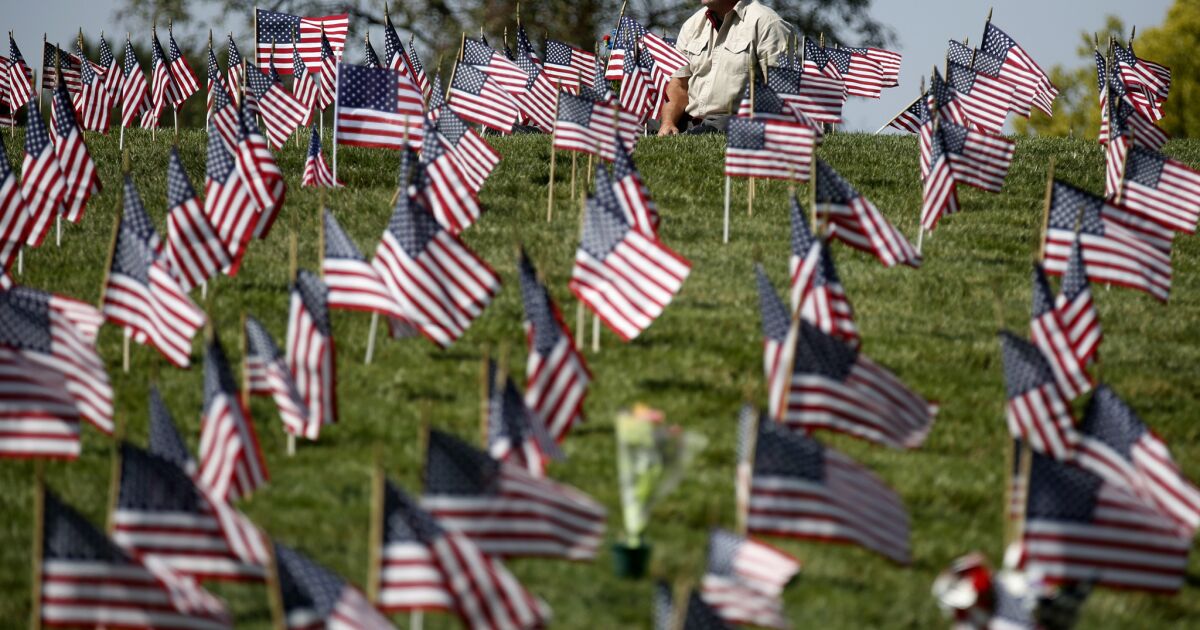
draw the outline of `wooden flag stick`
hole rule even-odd
[[[745,461],[739,461],[737,467],[736,506],[736,532],[744,537],[748,533],[748,517],[750,493],[757,442],[757,435],[759,428],[759,415],[756,410],[747,438],[745,457]]]
[[[723,244],[729,243],[730,223],[731,181],[733,179],[727,174],[725,178],[723,225]]]
[[[485,346],[482,353],[479,380],[479,420],[480,442],[483,449],[487,451],[489,432],[488,428],[489,422],[489,401],[494,379],[499,380],[499,371],[493,379],[491,372],[491,360],[489,347]]]
[[[750,105],[749,112],[749,118],[753,120],[756,106],[755,95],[755,84],[756,80],[755,71],[758,64],[755,58],[756,52],[752,43],[751,55],[747,58],[749,100]],[[747,203],[748,216],[753,216],[753,209],[755,186],[755,181],[752,176],[748,178]]]
[[[594,313],[593,317],[592,338],[592,352],[597,354],[600,350],[600,334],[601,328],[600,319],[597,314]]]
[[[382,458],[382,446],[377,443],[374,448],[370,504],[370,515],[368,547],[368,573],[366,583],[366,593],[368,600],[371,604],[378,604],[382,566],[382,547],[384,527],[384,481],[385,475]]]
[[[35,630],[40,630],[42,626],[41,612],[44,533],[45,459],[34,459],[34,494],[31,566],[31,608],[30,629]]]
[[[279,576],[278,562],[275,554],[274,543],[268,541],[267,545],[268,561],[266,583],[271,614],[271,624],[273,630],[286,630],[286,622]]]
[[[550,160],[548,185],[547,206],[547,223],[552,222],[553,216],[554,189],[555,185],[556,156],[557,152],[554,147],[552,138],[550,150],[551,155]]]
[[[571,171],[570,194],[570,198],[574,199],[576,194],[577,157],[579,152],[571,151]]]
[[[115,522],[121,481],[122,463],[121,444],[123,440],[125,428],[125,419],[123,413],[116,416],[112,443],[110,453],[110,475],[107,502],[107,512],[106,531],[111,536],[115,529]]]
[[[575,346],[577,350],[582,351],[584,346],[584,330],[586,323],[585,307],[582,301],[577,301],[577,308],[575,334]]]
[[[1052,156],[1048,167],[1047,180],[1044,197],[1043,214],[1041,225],[1038,260],[1043,262],[1045,258],[1045,245],[1047,237],[1049,218],[1053,194],[1055,167],[1056,161]]]
[[[379,320],[379,312],[372,312],[369,329],[368,339],[364,357],[364,365],[368,365],[372,364]]]
[[[288,290],[290,294],[292,285],[296,283],[298,275],[298,234],[294,230],[290,233],[289,246],[289,286]],[[296,443],[296,437],[294,433],[288,431],[287,436],[287,454],[289,458],[295,455]]]

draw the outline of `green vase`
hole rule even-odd
[[[627,579],[639,579],[645,576],[649,563],[652,547],[647,543],[637,546],[629,546],[622,543],[614,543],[611,548],[612,552],[614,572],[619,577]]]

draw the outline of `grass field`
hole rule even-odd
[[[1000,286],[1006,323],[1024,335],[1028,326],[1030,263],[1037,250],[1046,164],[1056,157],[1058,176],[1096,192],[1103,189],[1103,153],[1093,141],[1023,138],[1003,195],[960,191],[964,213],[946,219],[926,245],[923,268],[886,270],[863,254],[835,246],[843,282],[856,310],[866,353],[943,407],[928,441],[919,451],[899,452],[826,434],[820,437],[872,468],[901,494],[912,516],[913,566],[901,568],[858,548],[772,540],[803,559],[804,571],[786,593],[787,612],[797,627],[944,627],[928,588],[951,559],[976,548],[1000,561],[1006,436],[993,289]],[[722,140],[713,137],[643,141],[635,156],[664,217],[663,239],[693,263],[693,273],[663,317],[635,342],[625,345],[605,330],[601,353],[586,353],[595,377],[586,408],[590,418],[564,444],[569,459],[550,468],[554,477],[576,485],[609,506],[610,540],[620,533],[612,420],[619,409],[639,401],[664,410],[669,420],[706,435],[711,443],[679,490],[657,509],[648,535],[654,546],[653,575],[696,580],[703,571],[708,526],[734,526],[733,486],[736,412],[748,387],[762,392],[761,339],[752,261],[759,256],[778,287],[785,283],[789,237],[785,186],[759,182],[753,217],[746,216],[744,184],[736,182],[731,244],[721,246]],[[410,491],[418,492],[418,417],[428,400],[432,425],[478,440],[478,369],[483,348],[508,344],[518,375],[525,355],[514,245],[523,242],[573,326],[575,306],[566,288],[578,235],[578,203],[568,199],[571,159],[559,154],[556,219],[545,223],[549,148],[545,136],[493,140],[505,158],[482,193],[487,213],[464,237],[501,274],[506,286],[462,340],[445,352],[422,340],[382,341],[371,366],[362,365],[369,315],[335,313],[341,422],[290,457],[271,399],[256,398],[251,408],[273,480],[241,507],[272,536],[299,548],[361,586],[366,580],[369,485],[373,448],[381,444],[390,476]],[[1165,438],[1190,479],[1200,479],[1200,277],[1200,244],[1186,237],[1177,244],[1171,305],[1163,306],[1144,294],[1122,289],[1096,290],[1105,333],[1102,375]],[[253,243],[240,276],[211,282],[209,312],[232,357],[237,357],[241,313],[253,313],[282,342],[287,310],[288,231],[298,230],[300,267],[317,268],[318,196],[299,187],[304,150],[289,144],[279,159],[292,188],[270,241]],[[618,581],[606,550],[593,564],[510,560],[513,571],[554,609],[556,626],[564,628],[649,627],[650,581]],[[61,250],[52,241],[26,254],[23,283],[97,301],[109,235],[121,200],[116,136],[89,138],[106,187],[79,226],[65,226]],[[914,235],[921,198],[915,141],[911,138],[834,134],[818,152],[869,196],[906,234]],[[148,387],[153,373],[192,450],[198,442],[201,399],[200,342],[190,372],[162,366],[153,350],[134,345],[132,371],[120,373],[121,331],[106,325],[100,340],[131,442],[146,444]],[[33,464],[11,460],[0,466],[0,627],[20,627],[28,619]],[[389,218],[397,155],[377,150],[341,151],[339,176],[350,185],[328,196],[334,213],[363,250],[371,252]],[[1103,590],[1088,603],[1082,627],[1193,627],[1200,622],[1200,554],[1193,554],[1187,589],[1172,598]],[[111,440],[87,427],[81,459],[47,466],[48,485],[98,524],[105,521]],[[128,139],[135,179],[158,226],[164,226],[167,139],[134,132]],[[262,585],[213,583],[212,590],[227,600],[239,627],[267,628],[270,614]],[[189,130],[180,136],[180,150],[195,185],[203,187],[205,137]],[[1168,144],[1168,154],[1200,165],[1200,141]],[[10,156],[21,156],[21,136],[2,135]],[[453,627],[449,617],[432,617],[426,627]],[[586,158],[577,171],[584,182]]]

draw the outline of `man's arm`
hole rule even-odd
[[[664,106],[658,136],[677,135],[680,131],[678,126],[689,103],[688,94],[688,77],[677,77],[670,80],[667,86],[667,101]]]

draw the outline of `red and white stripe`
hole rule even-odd
[[[1075,347],[1071,342],[1066,326],[1061,319],[1058,312],[1052,309],[1031,319],[1031,340],[1042,352],[1050,366],[1056,381],[1067,400],[1073,400],[1091,389],[1092,385],[1091,379],[1084,368],[1086,364],[1078,357]]]
[[[424,118],[423,99],[418,87],[408,78],[392,70],[395,74],[397,83],[397,110],[385,112],[369,108],[354,108],[339,104],[336,109],[334,142],[344,145],[392,149],[403,149],[406,145],[414,149],[420,149],[424,136]],[[349,89],[340,85],[338,89]]]
[[[181,368],[188,368],[193,338],[205,321],[204,313],[190,299],[166,267],[165,261],[161,259],[150,266],[147,285],[131,277],[121,274],[110,273],[104,293],[102,309],[108,321],[126,329],[126,335],[131,337],[140,344],[150,343],[172,364]]]
[[[343,52],[349,27],[349,13],[321,16],[300,16],[299,38],[294,48],[298,51],[302,59],[311,72],[320,73],[322,30],[335,54],[340,58]],[[269,67],[273,62],[281,68],[280,74],[292,74],[292,61],[293,46],[286,44],[273,44],[268,41],[260,41],[256,32],[256,59],[259,66]]]
[[[451,235],[456,235],[477,222],[482,212],[478,200],[458,162],[450,154],[445,153],[423,167],[427,180],[424,184],[419,185],[418,194],[422,197],[436,219]]]
[[[780,121],[764,120],[759,122],[765,126],[765,147],[760,150],[744,149],[730,145],[726,147],[725,162],[725,176],[776,179],[795,181],[809,181],[817,135],[813,127],[797,123]]]
[[[553,133],[558,99],[558,89],[545,73],[539,71],[527,90],[514,94],[515,99],[524,115],[528,117],[538,128],[548,133]]]
[[[487,76],[479,95],[457,88],[451,83],[447,103],[451,109],[465,120],[479,124],[495,130],[503,134],[509,134],[521,118],[519,105],[511,95],[501,89],[491,78]],[[456,74],[469,71],[480,72],[473,67],[460,65],[456,70]]]
[[[1200,172],[1189,168],[1180,162],[1163,156],[1154,156],[1161,158],[1162,164],[1156,187],[1144,184],[1136,177],[1123,177],[1118,198],[1129,209],[1172,230],[1189,234],[1195,234],[1200,216]],[[1135,148],[1135,153],[1143,150]]]
[[[198,483],[209,491],[214,501],[229,501],[247,497],[268,481],[268,475],[256,434],[245,407],[232,393],[226,392],[216,397],[203,413],[199,450]]]
[[[953,214],[959,211],[956,186],[956,177],[948,155],[945,151],[936,163],[932,165],[930,174],[925,178],[923,190],[923,202],[921,212],[921,229],[931,232],[934,230],[943,216]]]
[[[1169,245],[1166,251],[1133,230],[1105,216],[1105,234],[1101,236],[1085,233],[1079,235],[1088,276],[1096,281],[1144,291],[1165,302],[1169,296],[1172,272]],[[1075,241],[1075,231],[1052,228],[1047,230],[1045,249],[1045,266],[1048,274],[1059,275],[1065,272],[1072,243]]]
[[[1050,381],[1008,399],[1006,406],[1006,420],[1011,436],[1022,438],[1033,450],[1061,460],[1071,459],[1078,445],[1079,436],[1074,427],[1074,420],[1069,404],[1055,381]]]
[[[641,136],[641,125],[635,115],[620,108],[618,103],[594,104],[589,124],[585,126],[565,121],[561,117],[556,120],[553,135],[553,149],[581,152],[596,155],[610,162],[615,159],[614,146],[612,138],[619,136],[627,151],[632,152]],[[559,98],[578,98],[568,95],[564,95]]]
[[[186,293],[215,276],[222,270],[228,268],[232,261],[225,244],[218,231],[200,205],[198,198],[193,197],[182,204],[170,209],[167,216],[167,235],[165,255],[173,271],[179,279],[180,288]]]
[[[63,180],[63,214],[71,223],[78,223],[82,218],[88,202],[92,194],[99,191],[101,187],[95,164],[83,139],[83,134],[76,121],[76,116],[64,94],[56,92],[53,102],[54,113],[51,118],[54,122],[52,137]],[[65,129],[58,129],[57,122],[62,115],[59,110],[66,108],[65,115],[72,121]]]
[[[791,305],[794,312],[799,312],[800,317],[816,326],[819,330],[844,341],[849,345],[856,347],[861,345],[852,307],[841,284],[826,276],[823,283],[818,284],[815,279],[816,274],[822,273],[823,258],[830,255],[825,245],[817,242],[804,258],[792,256],[789,261],[791,280]]]
[[[333,337],[321,331],[297,290],[293,289],[290,300],[286,346],[286,360],[298,392],[308,411],[306,425],[300,435],[310,440],[317,440],[322,426],[337,423],[337,404],[335,366],[336,351]]]
[[[205,212],[225,247],[229,260],[229,266],[223,270],[229,276],[236,276],[252,234],[252,224],[258,215],[258,208],[251,195],[251,191],[235,168],[227,171],[223,180],[213,177],[222,173],[214,173],[215,161],[222,160],[234,161],[220,138],[210,137],[208,151],[208,168],[205,185]],[[221,158],[213,154],[218,151],[224,154]]]
[[[25,243],[30,219],[31,218],[21,191],[21,185],[9,164],[6,153],[0,147],[0,171],[5,173],[3,180],[0,180],[0,270],[7,272],[15,261]]]
[[[0,346],[0,459],[27,458],[76,459],[81,451],[79,413],[73,398],[63,386],[62,375],[57,371],[29,360],[21,352]]]
[[[243,131],[235,148],[235,155],[237,170],[259,210],[260,217],[268,217],[272,220],[284,202],[286,194],[286,187],[282,173],[277,164],[262,135],[248,128],[243,120]],[[264,224],[264,219],[260,218],[255,230],[255,236],[261,238],[265,236],[260,229]],[[269,220],[267,224],[269,230]]]

